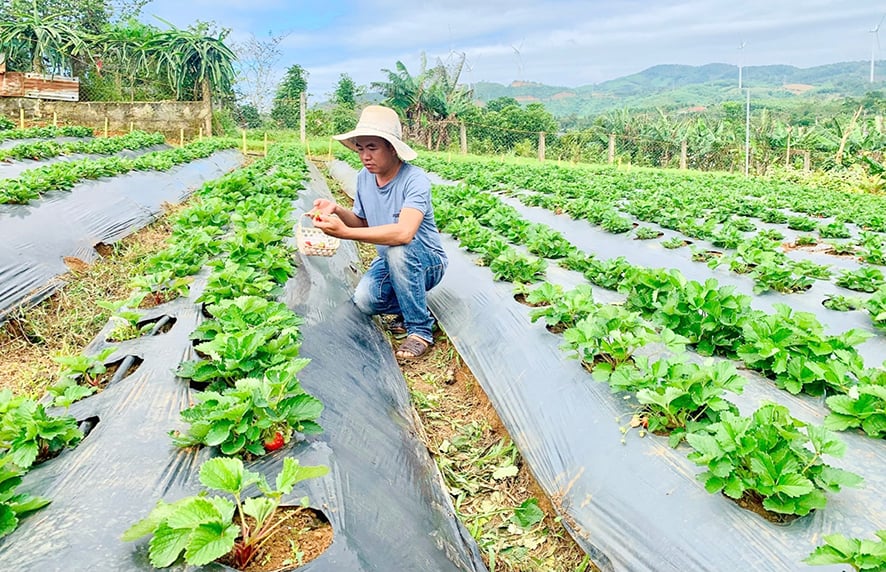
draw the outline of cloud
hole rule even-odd
[[[347,73],[360,85],[384,79],[381,68],[391,68],[401,60],[413,74],[419,70],[421,53],[427,54],[430,63],[455,53],[466,53],[465,81],[474,82],[484,80],[506,83],[517,78],[573,87],[634,73],[657,64],[675,63],[694,65],[716,62],[737,63],[740,56],[746,65],[789,64],[805,67],[839,61],[867,59],[870,53],[870,28],[879,21],[884,7],[868,0],[655,0],[492,0],[481,2],[458,0],[418,0],[407,5],[392,0],[336,1],[323,3],[285,2],[278,0],[199,0],[189,3],[155,0],[144,12],[156,11],[180,25],[183,18],[212,18],[239,35],[291,32],[280,46],[284,49],[280,72],[296,62],[309,72],[309,91],[322,98],[333,89],[341,73]],[[741,53],[737,49],[742,40],[748,43]]]

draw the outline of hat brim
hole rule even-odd
[[[338,135],[333,135],[332,138],[339,141],[348,148],[354,151],[358,151],[355,144],[354,139],[361,136],[374,136],[382,138],[391,143],[400,158],[407,161],[413,160],[417,157],[417,153],[405,143],[391,134],[377,129],[362,127],[358,127],[350,132]]]

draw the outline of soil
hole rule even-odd
[[[64,263],[73,273],[85,273],[89,269],[90,265],[84,261],[76,257],[70,256],[66,256],[62,258]]]
[[[723,496],[734,502],[744,509],[755,513],[772,523],[781,524],[787,524],[799,518],[799,515],[777,513],[767,510],[763,505],[763,498],[755,493],[748,491],[739,499],[732,499],[724,494]]]
[[[246,572],[265,572],[294,570],[315,559],[328,549],[332,544],[334,533],[331,525],[322,513],[309,508],[305,509],[298,507],[280,507],[273,517],[272,526],[281,521],[285,522],[264,543],[246,567],[237,569]],[[217,561],[233,568],[233,559],[229,554]],[[235,517],[235,524],[239,522]]]

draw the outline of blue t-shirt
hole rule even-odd
[[[357,191],[353,211],[359,217],[367,221],[368,226],[376,226],[398,223],[401,208],[407,207],[419,210],[424,216],[413,240],[419,240],[425,247],[439,255],[445,264],[447,259],[434,218],[431,200],[430,181],[424,170],[403,161],[394,179],[382,187],[377,186],[376,176],[363,168],[357,175]],[[377,252],[382,256],[387,246],[376,245]]]

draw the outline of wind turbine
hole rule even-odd
[[[523,40],[521,40],[519,47],[513,45],[511,46],[516,55],[518,64],[517,68],[518,72],[518,76],[517,81],[522,81],[523,71],[523,65],[522,58],[520,50],[523,44]]]
[[[871,41],[871,50],[870,73],[870,83],[874,83],[875,55],[879,50],[879,29],[883,22],[886,18],[886,14],[884,14],[879,23],[868,32],[872,34]]]
[[[738,87],[740,91],[742,87],[742,81],[743,59],[743,50],[746,46],[746,42],[742,41],[738,48],[739,52],[739,66],[738,64],[739,74]]]

